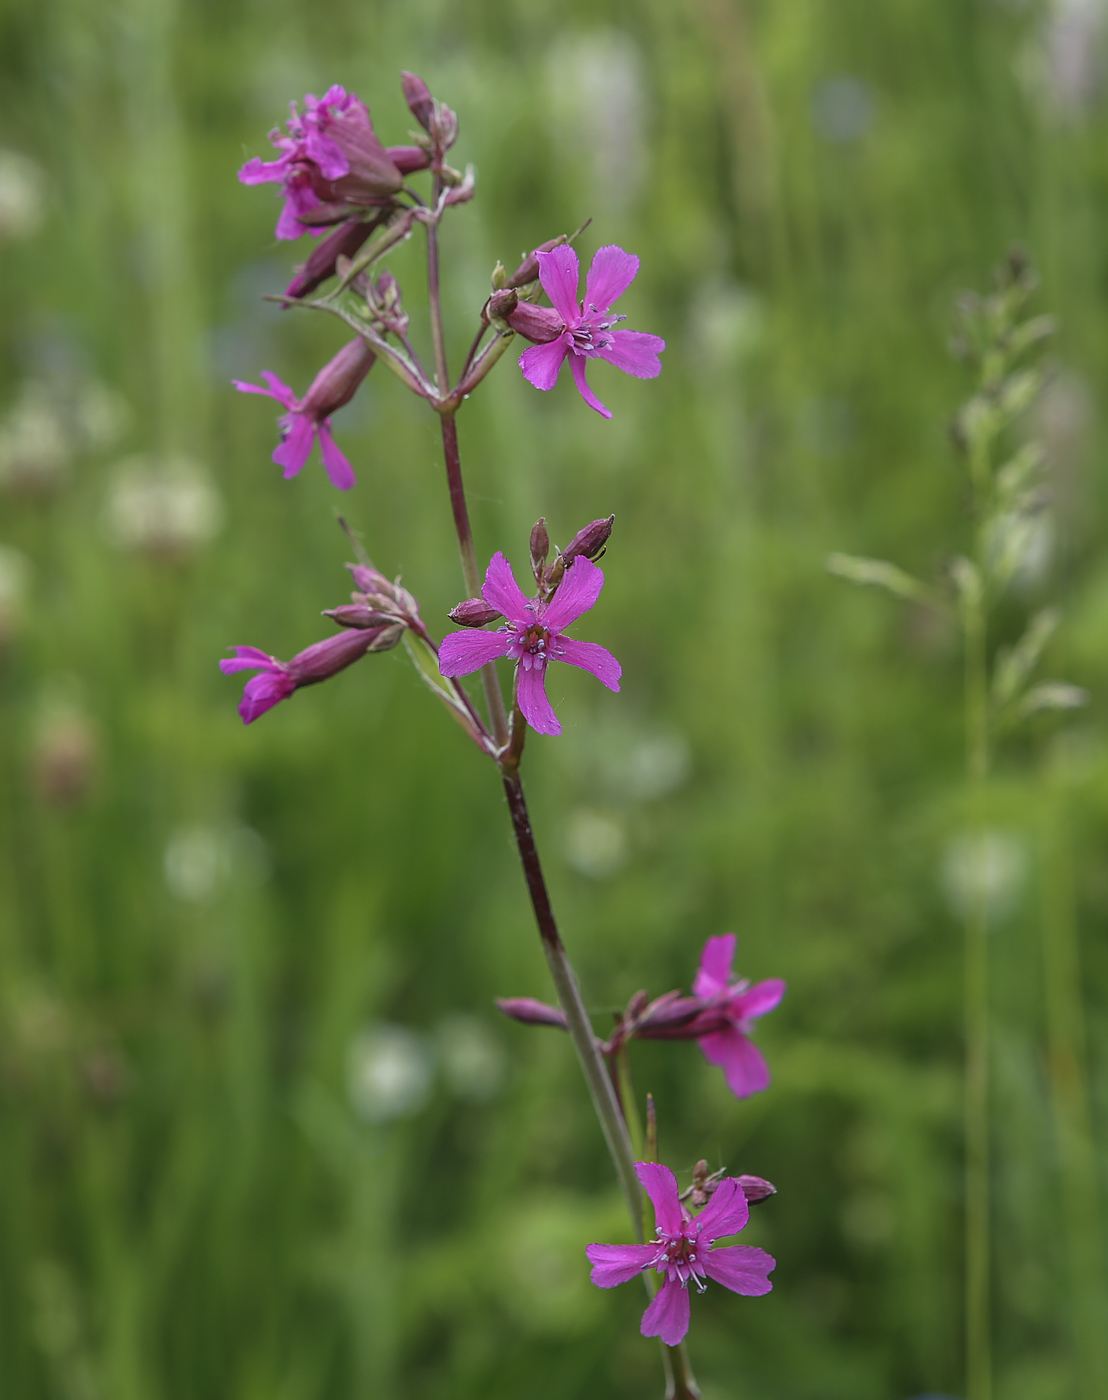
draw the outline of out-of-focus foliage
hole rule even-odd
[[[879,1400],[960,1389],[960,944],[956,887],[963,837],[959,652],[931,613],[827,576],[829,551],[892,559],[931,581],[966,547],[965,487],[946,435],[967,374],[947,353],[950,302],[1019,240],[1034,256],[1061,329],[1035,425],[1046,443],[1055,504],[1013,587],[1064,609],[1046,658],[1094,699],[1079,718],[1046,717],[1004,751],[992,795],[1004,908],[994,930],[997,1400],[1075,1400],[1071,1321],[1099,1299],[1070,1289],[1045,1067],[1041,950],[1071,916],[1081,930],[1099,1141],[1105,1116],[1108,773],[1100,714],[1108,679],[1108,574],[1101,553],[1097,387],[1108,370],[1108,149],[1099,6],[956,0],[475,4],[8,0],[0,15],[0,371],[0,1239],[0,1382],[20,1400],[449,1400],[657,1394],[657,1350],[638,1336],[639,1292],[590,1288],[583,1245],[626,1237],[601,1143],[566,1039],[495,1019],[495,995],[549,995],[493,772],[434,705],[400,652],[373,658],[243,730],[215,661],[235,642],[288,656],[328,631],[318,611],[345,600],[347,547],[319,464],[285,484],[271,461],[274,409],[228,386],[270,368],[300,390],[344,337],[338,322],[263,302],[302,251],[272,242],[277,201],[234,178],[296,96],[340,81],[365,97],[387,142],[407,138],[397,70],[416,69],[461,116],[458,157],[478,166],[478,199],[454,214],[445,235],[450,353],[461,355],[494,265],[593,216],[582,250],[613,241],[640,255],[643,268],[622,309],[670,343],[659,381],[595,373],[614,421],[591,414],[567,383],[539,395],[506,359],[459,418],[479,554],[502,548],[523,567],[530,524],[543,513],[557,541],[614,510],[605,594],[586,631],[624,662],[621,696],[560,674],[563,738],[529,743],[527,779],[558,910],[599,1029],[636,988],[687,985],[706,936],[737,928],[742,972],[789,979],[787,1000],[758,1030],[776,1079],[768,1094],[737,1105],[692,1044],[634,1046],[637,1083],[658,1099],[663,1156],[685,1174],[700,1156],[778,1184],[746,1234],[779,1258],[773,1294],[748,1301],[715,1289],[695,1302],[690,1345],[707,1400]],[[379,372],[335,423],[361,481],[343,507],[383,570],[401,572],[435,626],[462,594],[432,415]],[[416,240],[389,261],[418,317]]]

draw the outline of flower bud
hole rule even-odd
[[[538,253],[547,252],[569,241],[566,235],[561,235],[540,245],[527,256],[507,280],[505,286],[512,288],[518,288],[536,280],[539,274]]]
[[[338,257],[352,258],[373,231],[384,220],[385,214],[374,219],[364,222],[359,218],[348,219],[325,238],[313,249],[306,262],[298,268],[297,275],[286,289],[286,297],[303,298],[335,274]]]
[[[397,582],[391,581],[370,566],[347,564],[360,591],[351,595],[354,602],[387,614],[391,618],[417,625],[420,621],[418,604],[415,598]]]
[[[473,628],[481,627],[503,616],[498,610],[489,606],[481,597],[463,601],[448,613],[449,618],[458,625]]]
[[[416,145],[388,147],[386,152],[389,158],[402,174],[406,175],[429,167],[431,162],[429,153],[421,146]]]
[[[323,611],[323,615],[329,617],[341,626],[350,628],[363,629],[396,625],[396,618],[388,614],[380,612],[360,603],[353,603],[330,610]]]
[[[561,1010],[531,998],[497,999],[496,1003],[501,1012],[513,1019],[525,1024],[554,1026],[563,1029],[567,1029],[567,1021],[565,1015]]]
[[[487,313],[490,320],[506,321],[516,310],[519,301],[518,294],[514,289],[500,289],[493,292],[489,299],[487,307]],[[503,271],[498,263],[498,268]]]
[[[430,133],[435,103],[430,91],[422,79],[413,73],[402,70],[401,77],[403,94],[412,114],[424,129]]]
[[[319,372],[301,402],[300,411],[318,420],[325,418],[352,399],[358,387],[374,363],[376,356],[366,341],[358,337],[347,344]]]
[[[549,553],[550,545],[549,537],[546,527],[545,518],[540,518],[533,527],[530,538],[530,556],[533,573],[537,584],[542,585],[544,567]]]
[[[749,1204],[756,1204],[776,1194],[777,1188],[767,1181],[759,1177],[750,1175],[742,1175],[736,1178],[739,1183]]]
[[[539,306],[518,299],[515,289],[507,288],[493,294],[489,301],[488,312],[490,319],[498,319],[533,343],[546,343],[557,339],[567,329],[560,315],[553,308]]]
[[[494,292],[502,289],[506,286],[507,278],[507,273],[502,263],[498,260],[491,275],[491,285]]]
[[[443,104],[436,102],[430,125],[430,133],[438,149],[444,152],[452,147],[457,139],[458,129],[458,121],[455,112]]]
[[[575,557],[584,557],[595,563],[603,556],[614,525],[614,514],[606,518],[595,520],[578,532],[570,543],[562,553],[562,557],[568,565]]]

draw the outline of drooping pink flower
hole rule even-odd
[[[322,222],[336,222],[354,210],[388,204],[403,184],[403,173],[375,135],[366,105],[354,94],[335,84],[320,98],[307,94],[303,117],[293,101],[286,136],[276,129],[270,133],[270,141],[282,154],[272,163],[252,158],[240,169],[239,180],[248,185],[279,181],[285,201],[276,229],[276,237],[289,240],[319,229],[304,219],[326,206],[335,206],[333,212],[322,212]]]
[[[678,1346],[688,1331],[690,1317],[689,1282],[703,1293],[708,1278],[746,1296],[760,1296],[772,1290],[767,1276],[775,1268],[775,1260],[762,1249],[743,1246],[714,1247],[717,1239],[739,1233],[747,1223],[750,1208],[739,1180],[727,1177],[716,1187],[708,1205],[695,1217],[682,1206],[673,1172],[662,1164],[636,1163],[636,1173],[654,1208],[656,1219],[655,1239],[646,1245],[589,1245],[585,1251],[592,1267],[591,1281],[600,1288],[614,1287],[653,1267],[666,1279],[642,1316],[641,1331],[644,1336],[659,1336],[667,1346]]]
[[[564,244],[536,254],[541,285],[553,304],[553,311],[537,318],[534,313],[546,309],[530,307],[516,316],[522,323],[515,329],[540,342],[522,353],[519,362],[525,378],[539,390],[552,390],[567,356],[575,383],[585,402],[606,418],[613,416],[587,385],[584,368],[588,359],[601,358],[632,375],[645,379],[657,377],[662,369],[658,356],[666,342],[655,335],[612,328],[626,317],[612,314],[610,309],[638,274],[639,259],[615,245],[602,246],[595,254],[586,279],[584,305],[578,305],[579,259],[571,246]]]
[[[333,485],[344,491],[356,485],[356,478],[348,460],[333,441],[330,415],[352,399],[359,385],[377,358],[364,340],[357,338],[345,346],[317,375],[302,400],[272,372],[262,371],[267,388],[236,380],[231,381],[239,391],[258,394],[276,399],[288,411],[279,419],[283,439],[272,455],[272,460],[283,467],[285,479],[295,476],[305,464],[317,437],[327,474]]]
[[[766,979],[752,986],[748,980],[731,980],[731,971],[737,939],[735,934],[729,933],[707,939],[693,985],[694,996],[702,1002],[702,1014],[685,1029],[695,1035],[699,1026],[707,1027],[696,1039],[709,1062],[722,1068],[729,1088],[740,1099],[767,1089],[771,1076],[762,1054],[749,1038],[753,1021],[777,1007],[787,987],[782,979]]]
[[[405,627],[397,622],[375,627],[342,631],[307,648],[285,663],[253,647],[239,646],[234,648],[234,656],[220,661],[220,669],[226,676],[244,670],[257,670],[261,673],[247,681],[238,709],[244,724],[249,724],[300,688],[328,679],[372,651],[387,650],[398,643]]]
[[[540,734],[557,736],[562,730],[545,690],[546,666],[553,659],[590,671],[610,690],[618,692],[622,666],[603,646],[566,637],[564,631],[595,604],[605,581],[602,570],[582,556],[571,563],[552,599],[526,599],[515,580],[509,563],[499,551],[489,564],[481,594],[487,604],[504,617],[506,625],[492,633],[469,630],[446,635],[439,649],[439,668],[444,677],[452,678],[469,674],[498,657],[510,656],[516,663],[516,694],[519,707],[528,724]]]

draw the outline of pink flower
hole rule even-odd
[[[299,399],[277,376],[267,371],[261,372],[268,388],[236,380],[232,382],[239,391],[273,397],[289,411],[280,418],[282,441],[272,455],[273,461],[282,466],[286,480],[301,471],[317,436],[327,476],[338,489],[347,490],[356,484],[356,477],[347,459],[334,442],[331,432],[330,414],[351,400],[377,357],[364,340],[357,338],[345,346],[317,375],[303,399]]]
[[[708,1061],[722,1068],[729,1088],[740,1099],[766,1089],[770,1081],[769,1070],[761,1053],[748,1037],[754,1020],[775,1008],[785,994],[786,984],[782,979],[767,979],[752,986],[748,980],[730,980],[737,935],[730,933],[707,939],[693,985],[693,993],[702,1003],[702,1014],[686,1028],[686,1033],[696,1033],[698,1023],[711,1028],[696,1037]]]
[[[220,670],[227,675],[251,669],[261,672],[246,683],[239,708],[244,724],[249,724],[300,688],[326,680],[370,652],[386,650],[397,644],[404,631],[403,623],[393,623],[371,628],[343,631],[309,647],[285,663],[253,647],[239,646],[234,648],[234,656],[220,661]]]
[[[611,691],[618,692],[622,666],[603,646],[566,637],[563,631],[596,603],[604,582],[603,571],[582,555],[573,561],[552,598],[525,599],[503,554],[496,553],[489,564],[482,593],[485,602],[506,618],[506,625],[496,632],[464,631],[447,635],[439,648],[440,673],[449,678],[469,674],[498,657],[509,656],[517,663],[516,696],[520,711],[530,726],[543,735],[559,735],[562,729],[545,691],[546,664],[557,659],[591,672]]]
[[[775,1260],[762,1249],[740,1246],[714,1247],[716,1239],[736,1234],[745,1227],[750,1212],[740,1181],[726,1177],[715,1189],[707,1206],[695,1218],[682,1206],[673,1172],[662,1164],[638,1163],[635,1170],[653,1205],[656,1217],[655,1239],[650,1244],[629,1246],[590,1244],[585,1251],[592,1266],[591,1281],[602,1289],[616,1286],[653,1267],[666,1278],[643,1315],[640,1332],[645,1336],[659,1336],[667,1346],[678,1346],[688,1331],[690,1316],[688,1284],[692,1281],[702,1293],[709,1278],[740,1294],[757,1297],[772,1290],[767,1275],[775,1268]]]
[[[625,317],[611,314],[609,309],[635,279],[640,259],[611,244],[597,250],[587,275],[584,307],[578,305],[579,261],[576,252],[567,243],[537,254],[539,280],[555,308],[542,319],[550,324],[518,326],[533,339],[546,342],[531,346],[518,360],[525,378],[539,390],[551,390],[568,355],[575,384],[587,403],[606,418],[613,416],[591,391],[585,377],[586,360],[598,357],[643,380],[659,376],[661,369],[658,353],[666,347],[663,339],[649,334],[611,328]]]
[[[375,135],[365,103],[336,84],[319,99],[309,93],[305,98],[305,112],[302,117],[293,101],[286,136],[275,130],[270,133],[270,140],[282,153],[277,160],[267,163],[255,158],[247,162],[239,172],[239,180],[250,185],[273,181],[280,183],[285,202],[276,229],[277,238],[288,239],[319,230],[306,220],[317,210],[324,223],[337,221],[354,210],[389,204],[403,184],[403,173]],[[334,206],[334,210],[323,210],[321,206]]]

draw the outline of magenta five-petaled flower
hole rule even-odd
[[[662,367],[658,355],[665,347],[665,340],[650,334],[614,328],[625,316],[612,314],[611,307],[632,283],[639,269],[639,258],[614,245],[602,246],[594,256],[586,280],[584,305],[578,305],[579,261],[576,252],[567,243],[538,254],[539,279],[556,312],[534,338],[545,341],[525,350],[518,361],[526,379],[539,390],[552,390],[567,356],[576,386],[587,403],[607,419],[613,415],[588,387],[585,375],[586,361],[598,357],[643,380],[659,376]]]
[[[604,583],[603,571],[584,556],[574,559],[552,599],[525,599],[507,560],[498,551],[489,564],[482,593],[485,602],[503,616],[506,624],[496,632],[466,631],[446,635],[439,649],[439,669],[446,678],[466,675],[499,657],[510,657],[517,663],[516,695],[519,708],[528,724],[540,734],[559,735],[562,729],[545,691],[546,667],[554,659],[590,671],[610,690],[618,692],[622,666],[603,646],[566,637],[564,631],[596,603]]]
[[[592,1267],[591,1281],[602,1288],[615,1287],[652,1268],[666,1279],[641,1318],[642,1335],[659,1337],[668,1346],[677,1346],[687,1334],[690,1318],[689,1283],[703,1293],[709,1278],[740,1294],[757,1297],[772,1290],[768,1277],[776,1261],[762,1249],[744,1246],[714,1247],[716,1240],[739,1233],[747,1223],[750,1210],[740,1182],[734,1178],[723,1178],[700,1214],[693,1216],[681,1204],[675,1177],[668,1167],[653,1163],[637,1163],[635,1171],[655,1210],[656,1228],[654,1241],[643,1245],[589,1245],[585,1251]]]
[[[273,461],[284,468],[283,475],[287,479],[296,475],[304,465],[317,437],[327,475],[335,487],[344,491],[356,485],[356,477],[349,462],[332,438],[330,414],[350,401],[375,360],[375,354],[364,340],[357,338],[349,343],[320,371],[302,400],[272,372],[262,371],[267,388],[236,380],[231,381],[239,391],[272,397],[288,410],[279,420],[283,439],[272,455]]]
[[[707,939],[693,985],[694,996],[703,1003],[704,1011],[689,1027],[694,1031],[699,1020],[714,1027],[696,1039],[710,1063],[722,1068],[729,1088],[739,1099],[767,1089],[770,1081],[769,1070],[761,1053],[749,1038],[753,1020],[774,1009],[783,997],[787,986],[782,979],[767,979],[752,986],[748,980],[730,980],[737,935],[730,933]]]

